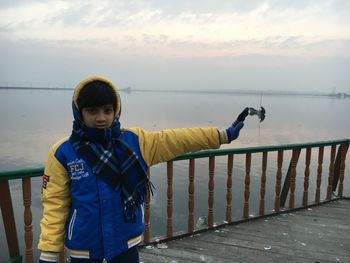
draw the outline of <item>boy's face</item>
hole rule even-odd
[[[112,104],[108,104],[103,106],[97,107],[89,107],[83,108],[81,112],[82,114],[83,120],[86,126],[92,128],[96,128],[101,129],[108,128],[112,125],[114,118],[115,113]]]

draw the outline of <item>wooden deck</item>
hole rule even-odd
[[[162,262],[166,263],[197,262],[310,262],[350,262],[350,199],[342,199],[311,208],[250,221],[239,224],[227,226],[214,230],[172,241],[166,243],[167,248],[160,248],[156,246],[140,249],[140,260],[144,263],[151,263]]]

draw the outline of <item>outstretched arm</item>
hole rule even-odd
[[[142,155],[148,166],[154,165],[161,162],[167,161],[186,153],[209,149],[215,149],[219,148],[221,144],[230,142],[238,137],[240,129],[243,127],[243,122],[236,124],[234,124],[227,129],[219,131],[217,128],[193,128],[171,129],[155,132],[150,132],[140,129],[130,129],[139,136],[140,147]]]
[[[220,147],[220,142],[218,130],[215,128],[193,128],[171,129],[164,130],[157,132],[149,132],[138,128],[136,129],[131,129],[131,131],[135,132],[139,137],[140,148],[142,155],[148,166],[154,165],[158,163],[170,160],[178,156],[188,152],[193,152],[206,149],[215,149]]]

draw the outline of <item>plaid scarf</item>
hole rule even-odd
[[[74,114],[73,131],[69,139],[74,149],[92,169],[94,173],[114,189],[121,187],[121,192],[123,203],[125,219],[129,221],[135,221],[135,216],[136,208],[144,202],[148,190],[153,194],[152,185],[145,171],[134,153],[126,143],[118,139],[121,133],[119,120],[115,119],[111,127],[104,129],[90,128],[85,125],[77,108],[73,102],[73,116]]]

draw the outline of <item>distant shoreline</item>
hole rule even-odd
[[[345,98],[350,98],[350,94],[344,93],[326,93],[308,92],[304,92],[282,91],[265,91],[243,90],[217,90],[213,91],[209,90],[154,90],[148,90],[132,89],[132,92],[153,92],[176,93],[181,93],[204,94],[218,94],[235,95],[233,94],[242,95],[252,95],[275,96],[299,96],[320,97],[324,97]],[[124,90],[124,91],[131,92],[131,91]]]
[[[120,91],[129,93],[136,92],[153,92],[176,93],[180,93],[203,94],[224,94],[231,95],[229,94],[248,95],[252,95],[275,96],[298,96],[321,97],[344,98],[350,98],[350,94],[344,92],[332,93],[311,92],[291,91],[278,91],[270,90],[266,91],[246,90],[177,90],[169,89],[171,90],[159,89],[136,89],[128,87],[129,88],[119,89]],[[72,88],[45,87],[37,87],[15,86],[0,86],[0,90],[45,90],[54,91],[75,90]]]

